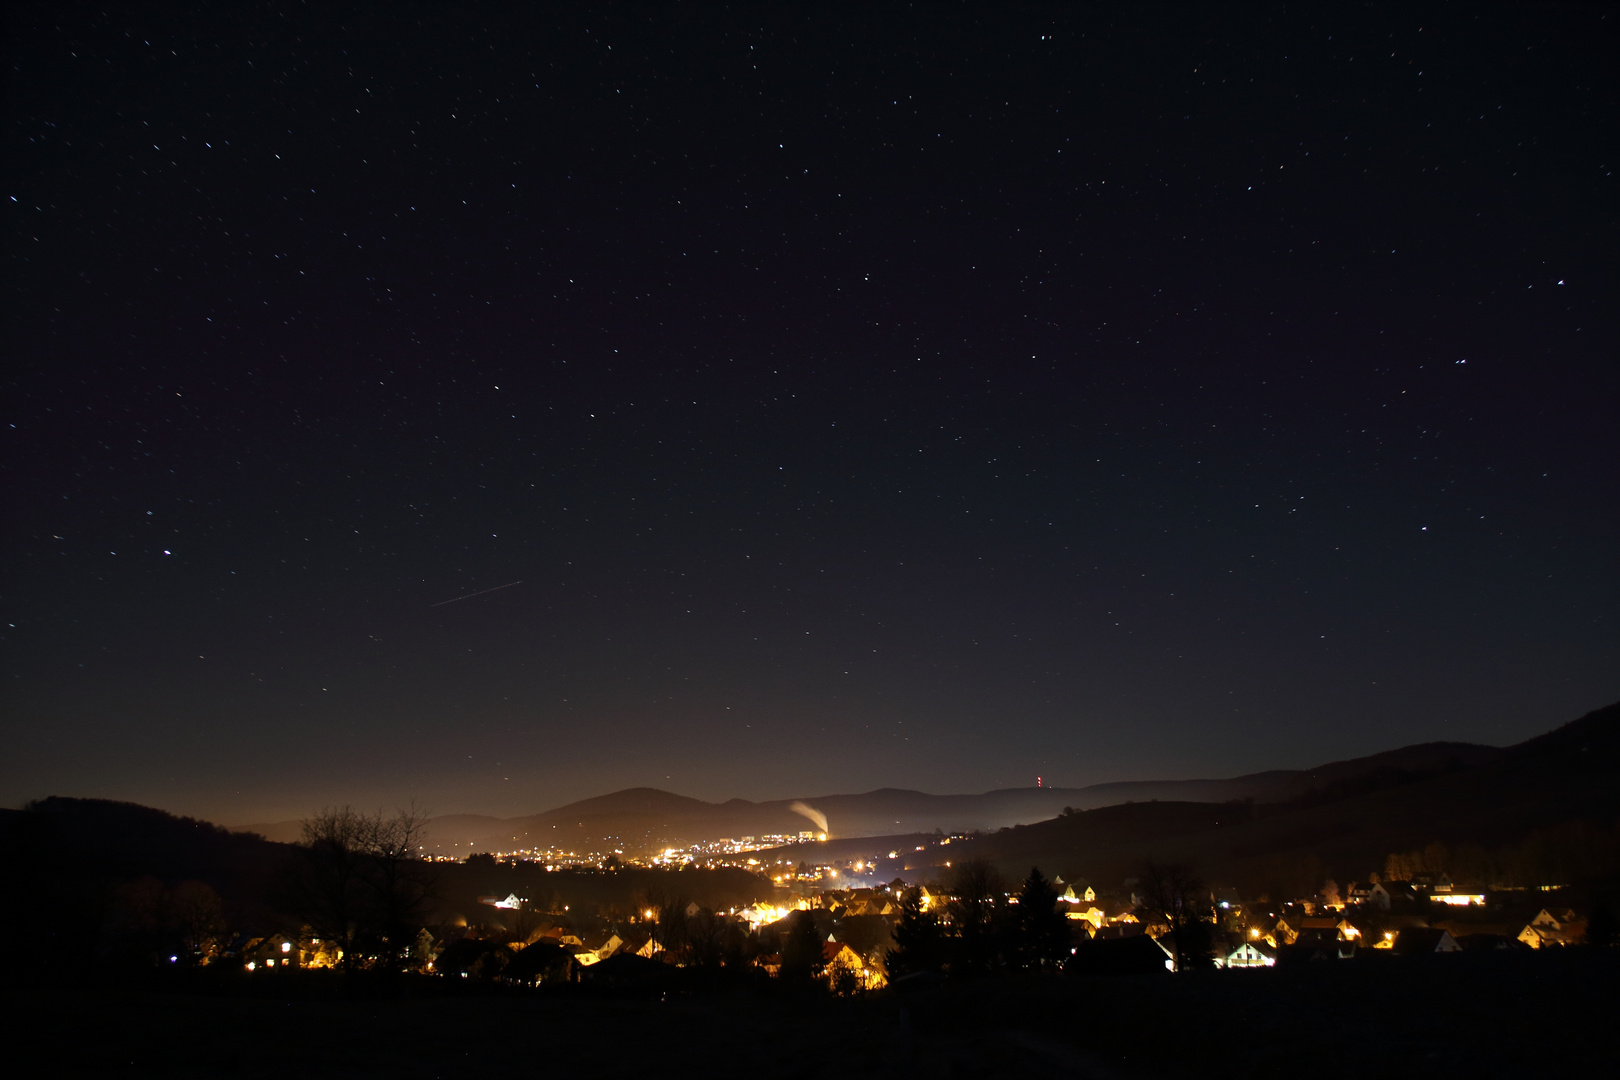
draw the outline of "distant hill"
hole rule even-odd
[[[0,810],[0,864],[6,867],[7,887],[0,891],[0,918],[13,934],[0,959],[0,970],[26,971],[31,980],[49,963],[55,971],[86,960],[105,944],[109,918],[122,884],[150,879],[160,888],[172,888],[187,882],[203,882],[215,891],[232,926],[246,930],[280,926],[283,920],[267,899],[290,850],[284,846],[136,804],[105,800],[50,797],[20,810]]]
[[[941,831],[952,833],[990,830],[1051,819],[1067,808],[1086,810],[1129,802],[1167,801],[1217,803],[1247,799],[1264,805],[1300,799],[1340,797],[1350,791],[1394,786],[1439,773],[1475,767],[1499,758],[1503,749],[1466,743],[1427,743],[1301,770],[1277,770],[1224,779],[1118,782],[1078,788],[1003,789],[980,794],[937,795],[891,787],[858,794],[826,795],[797,800],[707,802],[652,788],[635,788],[587,799],[538,814],[506,819],[476,815],[449,815],[432,820],[428,844],[439,853],[454,854],[545,847],[582,852],[612,850],[641,852],[726,838],[792,834],[817,827],[791,808],[800,800],[827,816],[833,837],[877,837]],[[296,842],[300,821],[241,826],[274,841]]]
[[[1306,895],[1327,875],[1346,881],[1381,867],[1385,855],[1442,843],[1453,851],[1452,872],[1469,865],[1555,883],[1620,874],[1620,705],[1613,705],[1515,746],[1500,749],[1462,744],[1426,744],[1295,772],[1264,773],[1227,780],[1105,785],[1080,789],[1015,789],[949,797],[894,789],[805,800],[828,818],[833,841],[785,847],[769,858],[824,864],[834,857],[875,861],[867,876],[946,877],[946,863],[982,855],[1017,876],[1036,864],[1050,874],[1115,886],[1149,860],[1185,862],[1213,879],[1250,891]],[[14,870],[23,887],[0,893],[0,915],[49,929],[41,941],[75,941],[78,927],[94,924],[110,883],[149,875],[170,886],[186,880],[206,881],[220,893],[239,925],[272,925],[275,915],[265,905],[270,883],[290,853],[286,845],[130,803],[50,797],[20,811],[0,811],[0,862]],[[589,799],[525,818],[503,819],[465,815],[435,819],[439,849],[462,854],[527,846],[630,851],[725,837],[797,834],[811,824],[787,801],[710,803],[650,788],[638,788]],[[935,831],[978,833],[947,844]],[[1223,801],[1191,801],[1186,794],[1227,796]]]
[[[108,877],[119,878],[142,873],[170,883],[187,879],[205,880],[227,891],[236,878],[260,876],[265,866],[278,860],[285,849],[261,838],[231,831],[206,821],[183,817],[133,803],[96,799],[49,797],[30,804],[24,811],[0,810],[0,837],[7,846],[47,847],[70,853]]]
[[[1308,893],[1316,887],[1301,878],[1360,878],[1381,867],[1387,854],[1441,843],[1457,853],[1456,863],[1497,861],[1492,871],[1584,881],[1620,868],[1620,705],[1611,705],[1522,744],[1486,753],[1460,753],[1421,746],[1324,768],[1289,801],[1271,804],[1166,802],[1112,806],[1009,829],[929,853],[935,861],[983,856],[1016,874],[1038,864],[1049,873],[1117,883],[1150,859],[1188,863],[1214,879],[1240,883],[1252,890]],[[1504,866],[1503,860],[1535,865]]]

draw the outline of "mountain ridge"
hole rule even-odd
[[[1544,885],[1548,879],[1587,879],[1613,872],[1620,859],[1620,708],[1618,702],[1510,747],[1471,766],[1444,769],[1359,789],[1328,785],[1325,798],[1302,797],[1276,806],[1193,803],[1110,806],[973,838],[951,849],[953,859],[981,856],[1014,873],[1038,864],[1052,873],[1116,881],[1150,861],[1181,863],[1257,892],[1308,895],[1323,875],[1345,880],[1382,869],[1385,856],[1438,843],[1463,856],[1452,873],[1471,868],[1475,876],[1516,876]]]
[[[884,787],[862,792],[757,801],[735,798],[713,803],[651,787],[633,787],[580,800],[538,813],[507,818],[462,814],[437,816],[429,824],[429,848],[441,854],[464,854],[485,850],[643,851],[720,839],[795,834],[819,830],[791,807],[803,803],[827,815],[831,834],[846,837],[991,830],[1054,818],[1066,809],[1089,810],[1119,803],[1158,801],[1213,803],[1248,800],[1260,803],[1284,802],[1355,782],[1395,782],[1403,777],[1483,764],[1505,752],[1504,748],[1461,742],[1427,742],[1295,770],[1270,770],[1224,779],[1114,781],[1077,788],[1002,788],[976,794],[934,794],[906,788]],[[297,840],[299,822],[276,822],[236,828],[286,842]]]
[[[1520,889],[1573,881],[1620,880],[1620,708],[1618,702],[1509,748],[1431,744],[1325,766],[1293,780],[1294,799],[1270,803],[1255,799],[1203,802],[1152,799],[1114,804],[971,834],[945,846],[926,832],[890,829],[760,853],[816,864],[849,856],[871,860],[881,880],[900,873],[919,880],[949,880],[950,863],[980,855],[1018,876],[1033,865],[1071,880],[1123,881],[1149,861],[1176,862],[1257,895],[1309,895],[1324,877],[1357,878],[1382,866],[1386,854],[1450,847],[1449,871],[1477,881],[1517,881]],[[42,868],[42,882],[56,874],[125,877],[148,873],[170,883],[193,876],[216,884],[222,895],[260,906],[290,847],[134,803],[53,797],[0,813],[0,851]],[[709,803],[650,789],[630,790],[537,814],[527,827],[590,839],[609,829],[678,830],[735,826],[744,814],[787,814],[794,827],[803,822],[786,801]],[[949,808],[965,798],[973,810],[1016,808],[1025,795],[1072,795],[1063,789],[1009,789],[967,797],[933,796],[893,788],[819,800],[828,813],[844,813],[870,795],[884,814],[921,796],[928,809]],[[463,814],[439,819],[467,832],[499,827],[497,839],[526,838],[512,821]],[[619,812],[651,803],[677,812],[675,820]]]

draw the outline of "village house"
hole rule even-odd
[[[1454,920],[1433,922],[1433,928],[1448,931],[1464,951],[1480,949],[1511,947],[1516,949],[1524,947],[1516,940],[1517,928],[1514,924],[1461,922]]]
[[[1222,968],[1239,969],[1259,968],[1273,966],[1276,961],[1276,954],[1274,949],[1259,940],[1234,937],[1220,944],[1215,951],[1215,965]]]
[[[1311,916],[1300,920],[1296,941],[1358,941],[1363,933],[1346,918],[1338,916]]]
[[[1064,969],[1075,974],[1106,975],[1164,974],[1173,969],[1173,960],[1164,944],[1140,932],[1140,926],[1121,926],[1104,928],[1091,943],[1077,947]],[[1110,931],[1133,929],[1135,934],[1109,937]]]
[[[540,937],[554,942],[561,945],[582,948],[585,944],[576,934],[564,928],[553,926],[541,932]]]
[[[1456,953],[1461,951],[1461,947],[1453,936],[1446,930],[1433,927],[1408,927],[1399,931],[1394,941],[1393,950],[1397,955],[1412,955]]]
[[[1586,922],[1569,909],[1542,909],[1516,936],[1517,940],[1532,948],[1557,947],[1581,942],[1585,937]]]
[[[1369,888],[1367,902],[1374,908],[1383,911],[1415,902],[1417,898],[1417,894],[1409,883],[1402,881],[1380,881]]]
[[[478,898],[478,903],[487,905],[504,910],[520,910],[527,901],[514,893],[510,893],[504,897],[497,895],[483,895]]]
[[[1355,944],[1332,941],[1326,942],[1302,942],[1291,945],[1279,945],[1275,951],[1277,965],[1293,967],[1297,964],[1348,959],[1354,956]]]
[[[1429,898],[1431,902],[1457,906],[1484,906],[1486,897],[1483,893],[1457,889],[1449,876],[1441,874],[1434,881]]]
[[[1112,910],[1105,916],[1105,922],[1110,925],[1136,924],[1142,922],[1134,906],[1127,906],[1115,904],[1110,906]]]
[[[1095,890],[1089,885],[1082,884],[1078,888],[1072,884],[1067,886],[1059,898],[1061,901],[1071,904],[1094,904],[1097,898]]]
[[[1426,918],[1416,915],[1392,915],[1380,917],[1376,922],[1367,922],[1364,932],[1375,949],[1391,949],[1400,931],[1409,928],[1423,929],[1429,926]]]
[[[1077,906],[1065,912],[1067,919],[1087,924],[1094,930],[1103,926],[1106,918],[1102,909],[1093,904],[1082,909]]]
[[[869,964],[846,943],[829,938],[823,945],[824,973],[830,984],[835,985],[840,971],[846,971],[853,974],[862,990],[875,990],[887,984],[882,970]]]
[[[279,933],[250,939],[241,946],[239,954],[246,969],[250,971],[301,967],[305,957],[297,940],[289,935]]]

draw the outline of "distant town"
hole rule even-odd
[[[305,1030],[340,1032],[321,1052],[287,1043],[264,1062],[363,1060],[390,1074],[427,1076],[466,1056],[454,1033],[498,1014],[502,1033],[478,1044],[523,1057],[504,1033],[549,1017],[548,1054],[566,1053],[577,1068],[643,1068],[663,1046],[704,1045],[711,1060],[725,1060],[748,1031],[757,1067],[775,1061],[782,1039],[825,1044],[825,1024],[838,1025],[852,1067],[1005,1069],[1014,1060],[1059,1074],[1104,1075],[1121,1063],[1148,1062],[1147,1072],[1212,1060],[1200,1047],[1225,1037],[1227,1015],[1285,1017],[1220,1075],[1256,1075],[1254,1061],[1300,1060],[1334,1023],[1398,1032],[1412,1055],[1495,1067],[1449,1033],[1513,1021],[1518,1000],[1554,995],[1579,1019],[1576,1036],[1551,1048],[1567,1068],[1600,1057],[1597,1016],[1620,961],[1619,705],[1510,748],[1422,745],[1292,773],[1187,783],[1095,791],[1034,788],[945,797],[893,790],[769,803],[709,803],[651,789],[631,789],[512,821],[335,806],[263,829],[231,829],[127,802],[51,797],[0,814],[14,946],[0,958],[15,1013],[54,1031],[50,996],[114,995],[118,1055],[74,1052],[105,1070],[185,1016],[185,1035],[144,1051],[157,1073],[186,1068],[201,1045],[209,1069],[246,1069],[233,1017],[264,1019],[262,1001],[305,1010]],[[1544,1042],[1516,1035],[1506,1062],[1549,1061]],[[657,1038],[646,1046],[616,1043],[624,1015]],[[390,1055],[439,1039],[423,1070]],[[374,1035],[357,1034],[355,1016],[387,1002]],[[1167,1015],[1192,1042],[1157,1038]]]
[[[727,940],[736,957],[777,978],[794,919],[813,919],[824,956],[809,967],[831,988],[842,981],[864,991],[888,986],[896,962],[912,974],[929,969],[904,955],[905,917],[933,922],[942,940],[959,937],[963,917],[1029,921],[1027,882],[1003,881],[981,863],[965,869],[982,880],[964,887],[962,876],[912,886],[901,880],[869,884],[881,864],[900,859],[897,850],[855,859],[816,860],[815,848],[826,836],[807,831],[798,835],[730,838],[644,856],[552,851],[485,852],[459,862],[512,872],[541,867],[550,875],[612,875],[636,869],[729,869],[762,875],[777,887],[772,896],[715,910],[689,900],[673,910],[658,900],[616,916],[612,906],[581,912],[520,891],[479,895],[483,917],[458,927],[421,928],[411,945],[414,970],[462,978],[512,979],[532,983],[589,979],[589,969],[615,957],[634,956],[679,968],[705,960],[698,938]],[[1172,972],[1194,965],[1239,970],[1286,964],[1352,960],[1367,955],[1405,956],[1488,950],[1520,951],[1588,945],[1590,915],[1564,903],[1569,887],[1551,883],[1530,888],[1454,881],[1445,869],[1446,851],[1434,846],[1429,851],[1390,856],[1384,869],[1341,885],[1329,879],[1313,896],[1244,898],[1238,891],[1183,879],[1175,896],[1135,877],[1106,885],[1054,876],[1045,894],[1064,931],[1048,966],[1116,973]],[[300,935],[275,935],[238,942],[246,966],[341,966],[344,957],[305,931]],[[1172,906],[1197,913],[1199,949],[1177,951]],[[1613,941],[1619,928],[1607,912],[1600,914],[1593,944]],[[557,962],[541,970],[518,960],[534,944]],[[968,839],[959,835],[933,839],[916,851]],[[939,951],[935,971],[949,971],[948,949]]]

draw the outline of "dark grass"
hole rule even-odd
[[[876,994],[846,1002],[749,983],[660,998],[608,997],[565,988],[547,993],[482,992],[437,981],[345,984],[335,979],[249,979],[132,987],[8,989],[6,1058],[22,1075],[168,1077],[332,1077],[587,1076],[922,1077],[1074,1076],[1331,1077],[1466,1075],[1472,1080],[1497,1077],[1613,1075],[1619,1058],[1615,1025],[1620,997],[1620,953],[1564,949],[1556,952],[1360,960],[1280,970],[1116,979],[1005,979],[949,985],[912,995]]]

